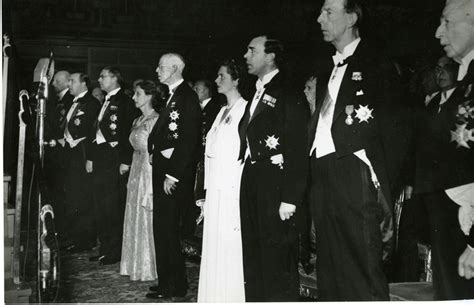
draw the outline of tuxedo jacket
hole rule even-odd
[[[118,149],[119,153],[120,163],[130,165],[132,160],[133,153],[133,149],[129,141],[129,136],[134,119],[140,115],[140,111],[135,108],[133,100],[120,89],[116,94],[110,97],[110,101],[104,113],[102,120],[99,123],[97,115],[95,122],[93,133],[91,137],[92,142],[96,137],[97,130],[99,127],[105,139],[107,144]],[[96,152],[92,144],[92,148],[89,152],[88,157],[89,160],[93,160]]]
[[[46,110],[46,114],[45,139],[62,139],[66,115],[68,110],[72,104],[74,97],[67,91],[61,100],[57,98],[48,100]]]
[[[442,105],[439,114],[438,109],[440,95],[434,98],[424,111],[419,113],[417,118],[415,189],[418,194],[440,191],[474,182],[474,142],[465,132],[463,137],[458,137],[462,130],[471,130],[471,136],[474,129],[474,61],[469,65],[468,73],[458,85],[448,100]],[[474,247],[474,228],[471,228],[471,233],[467,240],[470,245]]]
[[[158,164],[154,160],[160,157],[163,151],[170,149],[174,149],[169,159],[168,166],[165,173],[179,180],[194,181],[193,172],[197,157],[197,151],[201,142],[201,124],[202,116],[198,98],[195,92],[184,82],[177,87],[166,107],[162,109],[158,120],[148,138],[148,149],[150,154],[153,154],[153,164]]]
[[[406,118],[407,110],[402,102],[402,98],[398,77],[392,64],[370,47],[366,40],[361,40],[352,56],[346,60],[347,64],[346,70],[341,83],[336,101],[331,129],[331,132],[335,147],[336,158],[341,158],[360,150],[364,149],[374,169],[387,201],[393,204],[391,194],[395,187],[396,182],[400,177],[400,170],[408,155],[409,138],[408,133],[409,125]],[[321,82],[318,78],[316,109],[311,119],[308,130],[308,155],[313,143],[323,102],[328,91],[327,86],[329,77],[333,68],[333,64],[327,64],[328,70],[324,73]],[[372,111],[371,116],[366,122],[361,120],[355,115],[363,106]],[[352,124],[346,124],[346,118],[350,115],[353,120]]]
[[[251,100],[247,104],[244,115],[239,124],[239,134],[241,143],[239,159],[244,161],[247,144],[250,150],[250,157],[252,162],[270,162],[271,157],[279,154],[283,155],[283,163],[281,187],[281,201],[297,205],[301,204],[307,180],[308,160],[305,149],[307,139],[306,128],[309,116],[309,108],[303,95],[290,88],[285,81],[284,76],[280,70],[266,86],[251,118],[250,113]]]
[[[468,124],[464,128],[471,131],[474,127],[473,111],[469,114],[461,115],[460,110],[465,104],[473,108],[474,88],[474,63],[471,63],[468,75],[458,85],[448,100],[442,105],[439,114],[438,109],[440,94],[436,96],[424,110],[417,115],[416,157],[415,188],[416,193],[424,193],[442,190],[474,182],[474,141],[465,142],[469,148],[454,139],[458,125]]]
[[[65,130],[67,126],[67,128],[73,140],[76,140],[83,137],[87,138],[83,140],[85,144],[86,143],[91,143],[91,139],[92,135],[95,135],[94,123],[100,110],[100,103],[92,96],[90,92],[87,92],[83,97],[77,100],[78,104],[74,110],[69,121],[67,121],[67,115],[70,109],[74,103],[71,104],[67,110],[64,116],[64,122],[62,132],[63,137]],[[88,144],[85,145],[89,146]]]

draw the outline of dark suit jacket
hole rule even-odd
[[[68,108],[64,117],[65,124],[62,130],[63,136],[67,124],[68,130],[74,140],[84,137],[87,137],[82,141],[86,146],[86,152],[89,148],[89,146],[92,141],[91,137],[95,136],[94,122],[100,110],[100,104],[89,92],[77,101],[79,103],[74,110],[70,119],[67,123],[67,114],[72,106],[72,103]]]
[[[71,105],[73,101],[74,97],[67,91],[60,101],[57,97],[48,99],[46,108],[45,131],[45,139],[62,139],[64,129],[65,119],[67,112]]]
[[[105,111],[100,123],[97,116],[94,126],[94,130],[91,139],[95,140],[97,125],[99,127],[108,145],[113,142],[118,142],[118,145],[116,146],[119,150],[120,163],[130,165],[132,160],[133,149],[129,141],[129,136],[134,119],[140,115],[140,112],[135,108],[133,100],[120,89],[115,95],[111,96],[109,104]],[[93,150],[94,144],[88,154],[88,159],[93,160],[95,151]]]
[[[409,127],[404,117],[407,111],[401,100],[401,91],[398,87],[399,81],[393,65],[369,46],[366,41],[361,40],[353,55],[347,59],[348,64],[337,96],[331,130],[336,152],[336,157],[341,158],[364,148],[367,156],[371,162],[387,201],[393,205],[391,194],[394,188],[395,180],[399,179],[401,167],[408,154],[409,139],[407,131]],[[318,80],[316,109],[311,119],[308,130],[308,155],[313,143],[321,109],[327,90],[328,79]],[[367,122],[359,121],[354,111],[365,105],[372,110],[372,117]],[[346,124],[347,112],[354,108],[352,115],[353,121],[352,125]],[[328,65],[330,69],[324,74],[327,78],[332,71],[333,65]]]
[[[306,128],[309,115],[309,110],[306,100],[303,95],[289,88],[284,79],[281,70],[266,86],[252,117],[251,118],[249,110],[252,103],[250,100],[247,105],[245,113],[239,125],[239,133],[241,140],[241,144],[239,160],[243,161],[248,142],[252,162],[256,162],[269,160],[274,155],[282,154],[284,159],[283,170],[283,178],[281,184],[281,201],[297,205],[301,205],[306,184],[308,165],[308,159],[305,151],[306,141]],[[278,145],[267,144],[268,139],[278,139]]]
[[[202,110],[202,133],[203,137],[202,146],[204,150],[205,145],[205,138],[214,121],[216,117],[223,105],[222,105],[220,100],[217,96],[212,98],[211,99]],[[203,149],[202,153],[204,153]]]
[[[439,191],[474,182],[474,141],[465,141],[469,148],[457,142],[453,136],[460,126],[465,126],[466,131],[474,129],[474,118],[472,114],[462,115],[461,109],[474,106],[474,62],[471,62],[468,73],[460,83],[438,113],[439,96],[436,100],[431,101],[429,106],[417,116],[416,141],[416,160],[415,191],[420,194]],[[470,235],[469,243],[474,247],[474,227]]]
[[[159,158],[161,151],[171,148],[175,148],[168,163],[167,174],[181,181],[194,181],[193,170],[197,157],[197,151],[201,142],[201,120],[202,116],[198,98],[195,92],[184,82],[177,87],[171,99],[161,112],[160,116],[151,133],[148,139],[148,149],[150,154],[153,154],[153,164],[157,164],[154,159]]]

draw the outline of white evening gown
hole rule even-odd
[[[226,117],[222,119],[226,107],[222,107],[206,137],[205,164],[205,179],[206,197],[204,209],[204,224],[202,254],[199,280],[198,297],[198,302],[245,302],[240,221],[239,197],[241,176],[243,167],[238,160],[240,145],[240,140],[238,132],[238,125],[244,113],[247,102],[241,97],[231,109]]]
[[[154,112],[145,118],[142,116],[136,119],[132,127],[129,139],[134,149],[133,157],[127,187],[127,197],[123,233],[122,254],[120,266],[120,275],[129,275],[131,280],[151,281],[157,279],[154,241],[153,232],[153,205],[152,182],[152,167],[149,162],[149,157],[147,145],[148,137],[152,129],[158,118],[158,113]]]

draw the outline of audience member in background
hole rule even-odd
[[[416,167],[415,192],[419,193],[427,208],[430,225],[432,249],[433,282],[436,298],[441,300],[468,299],[474,298],[474,229],[472,225],[474,218],[474,170],[474,142],[472,136],[474,129],[473,101],[474,93],[474,0],[447,0],[435,35],[443,46],[447,56],[460,63],[457,79],[458,83],[456,88],[449,97],[440,96],[439,101],[432,100],[424,112],[422,112],[417,120]],[[449,62],[439,67],[438,79],[446,83],[447,88],[452,87],[452,75],[456,69]]]
[[[63,178],[65,186],[65,221],[67,221],[68,232],[73,244],[67,249],[74,252],[78,252],[92,249],[95,245],[97,237],[93,212],[93,197],[90,191],[93,185],[90,174],[86,172],[86,156],[85,152],[88,151],[92,143],[91,137],[94,133],[94,123],[100,108],[99,102],[92,96],[88,90],[90,81],[88,76],[81,72],[70,74],[69,87],[70,92],[74,97],[73,102],[66,115],[63,131],[63,139],[58,141],[63,148],[66,160],[66,172]]]
[[[120,266],[120,275],[129,275],[131,280],[151,281],[157,279],[155,252],[153,233],[153,200],[152,177],[152,167],[150,163],[147,145],[148,137],[160,115],[155,109],[168,98],[168,87],[162,84],[158,86],[152,81],[146,80],[136,84],[133,99],[137,108],[141,111],[142,115],[134,121],[129,138],[131,144],[134,150],[127,188],[127,199],[124,222],[121,265]]]
[[[298,222],[300,226],[300,261],[306,274],[311,274],[315,267],[310,263],[311,253],[313,249],[315,238],[315,232],[310,210],[309,197],[309,187],[311,184],[310,175],[308,175],[308,181],[302,208],[307,211],[304,213],[298,213],[296,217],[300,218]],[[317,80],[316,76],[312,75],[306,81],[303,91],[309,106],[311,116],[314,113],[316,105],[316,90]]]
[[[93,98],[94,96],[100,103],[102,105],[104,101],[105,95],[101,88],[97,87],[95,87],[92,91]]]
[[[310,76],[305,83],[304,92],[305,96],[310,108],[310,110],[311,116],[314,113],[316,105],[316,90],[317,80],[316,76]]]
[[[204,223],[203,244],[199,280],[198,301],[207,303],[218,302],[226,303],[231,302],[245,302],[244,281],[242,259],[242,242],[241,238],[239,201],[241,177],[243,165],[238,159],[240,147],[240,140],[238,132],[238,125],[244,113],[247,102],[242,97],[239,91],[239,85],[243,82],[244,70],[232,60],[223,62],[219,69],[216,81],[218,92],[226,96],[227,105],[221,108],[207,134],[207,139],[205,149],[205,189],[207,190],[204,208]]]
[[[112,264],[120,261],[124,215],[126,196],[126,187],[130,165],[132,160],[133,149],[129,141],[130,129],[134,119],[139,116],[131,98],[126,95],[121,88],[122,76],[119,69],[114,67],[104,67],[101,72],[98,80],[101,87],[107,94],[95,123],[96,130],[94,130],[93,143],[87,155],[87,172],[92,173],[94,201],[96,222],[98,229],[98,235],[100,243],[99,255],[91,257],[91,261],[98,261],[102,264]]]
[[[222,106],[219,96],[214,96],[213,91],[213,85],[210,81],[201,79],[196,81],[194,84],[193,90],[197,93],[201,108],[203,117],[202,118],[202,125],[201,129],[202,137],[202,146],[199,152],[199,156],[202,156],[197,163],[196,177],[195,192],[195,200],[197,201],[205,198],[204,181],[204,150],[206,143],[206,136],[216,117]],[[199,208],[196,216],[196,210],[192,215],[194,219],[199,215]]]

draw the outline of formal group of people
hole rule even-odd
[[[162,55],[156,70],[159,82],[140,80],[134,83],[133,99],[120,86],[122,78],[119,68],[103,67],[98,80],[105,97],[102,104],[88,91],[89,77],[83,73],[56,72],[53,82],[59,100],[52,112],[50,136],[60,143],[51,150],[49,164],[61,175],[52,175],[52,188],[63,186],[63,219],[58,219],[59,232],[69,241],[68,251],[90,249],[99,240],[99,255],[89,259],[104,264],[120,263],[120,273],[134,280],[158,280],[146,296],[153,299],[185,296],[188,288],[184,257],[181,250],[181,239],[194,233],[196,220],[204,219],[198,302],[297,301],[299,293],[299,215],[309,214],[316,232],[316,265],[318,294],[322,300],[389,300],[386,264],[392,252],[395,229],[393,207],[406,167],[413,169],[413,183],[406,189],[419,194],[427,206],[432,235],[434,283],[437,299],[474,298],[474,210],[473,105],[474,89],[474,3],[470,0],[447,0],[436,35],[446,52],[448,64],[441,64],[438,73],[451,81],[434,101],[409,115],[395,66],[363,37],[361,29],[366,17],[363,2],[356,0],[325,0],[317,19],[325,41],[333,45],[337,51],[326,68],[321,66],[316,77],[308,78],[304,91],[291,85],[283,68],[285,49],[280,39],[269,35],[255,36],[248,44],[245,54],[246,68],[234,60],[225,60],[219,67],[215,81],[220,98],[211,93],[212,83],[200,79],[190,87],[183,77],[185,62],[181,55],[172,52]],[[249,74],[258,78],[247,101],[242,88]],[[196,200],[204,207],[201,215],[195,205]],[[460,64],[454,81],[455,61]]]

